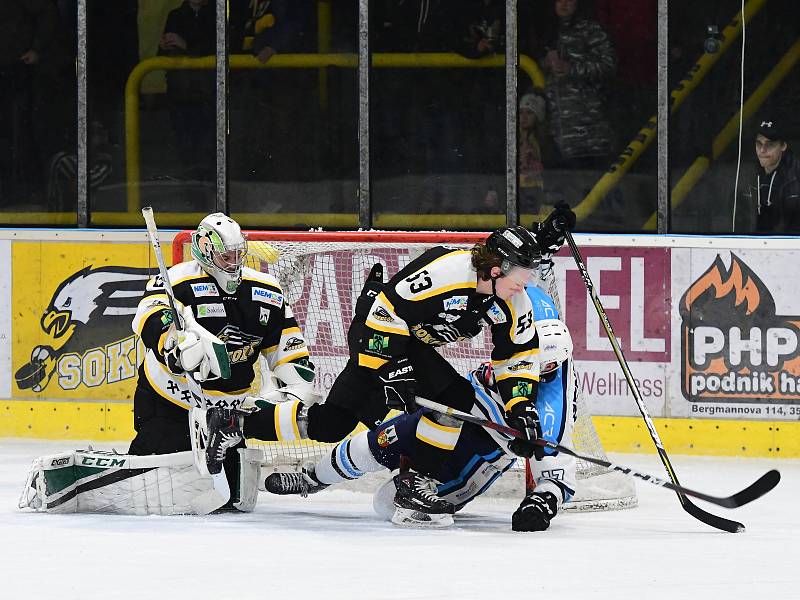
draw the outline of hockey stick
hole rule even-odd
[[[780,473],[774,469],[767,472],[748,487],[730,496],[720,497],[705,494],[633,469],[591,456],[580,454],[569,448],[544,439],[532,440],[532,443],[569,455],[582,460],[636,477],[651,484],[672,490],[684,495],[691,496],[727,508],[737,508],[755,500],[768,492],[776,486],[780,480]],[[416,401],[419,406],[425,407],[460,420],[498,431],[519,438],[526,439],[523,433],[513,428],[460,411],[428,399],[417,397]]]
[[[634,379],[614,333],[612,327],[589,275],[588,270],[572,235],[565,223],[556,220],[553,225],[563,232],[587,290],[603,325],[616,357],[620,365],[639,410],[657,450],[659,456],[672,482],[676,487],[680,487],[679,481],[653,422],[649,415],[637,384]],[[743,524],[714,515],[703,510],[695,505],[680,491],[676,489],[680,501],[685,511],[697,519],[715,528],[733,533],[741,532],[745,529]]]
[[[193,504],[199,514],[207,514],[219,508],[229,501],[231,494],[230,489],[224,469],[215,474],[210,473],[206,460],[206,446],[207,440],[203,440],[203,430],[191,408],[188,412],[189,422],[189,432],[194,462],[201,476],[211,477],[213,485],[212,489],[198,496]],[[149,238],[154,251],[176,329],[181,331],[183,327],[176,308],[174,294],[163,257],[153,212],[151,207],[144,207],[141,211],[145,221]],[[185,373],[185,387],[177,377],[175,382],[182,392],[188,392],[197,408],[207,410],[208,402],[200,385],[189,373]]]

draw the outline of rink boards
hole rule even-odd
[[[800,284],[791,274],[800,257],[800,241],[791,239],[576,235],[576,239],[643,398],[668,451],[704,455],[800,456]],[[69,439],[124,440],[132,438],[131,400],[143,349],[129,326],[147,279],[157,268],[144,232],[25,230],[0,232],[0,436]],[[556,276],[565,319],[573,335],[578,377],[606,451],[650,451],[651,442],[610,345],[571,256],[564,250],[556,258]],[[167,257],[174,232],[164,232],[162,242]],[[335,372],[319,379],[327,387]]]

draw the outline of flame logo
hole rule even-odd
[[[680,301],[679,310],[684,323],[689,322],[696,324],[706,322],[721,324],[740,322],[743,317],[760,321],[764,319],[775,320],[775,304],[770,292],[757,275],[737,255],[731,254],[731,267],[726,268],[719,254],[708,270],[695,281],[685,293]]]

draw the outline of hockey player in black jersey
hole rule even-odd
[[[527,443],[513,447],[514,437],[466,422],[448,461],[421,469],[417,460],[419,430],[424,427],[423,419],[437,414],[424,409],[411,414],[402,414],[384,422],[375,429],[360,433],[339,443],[313,463],[307,463],[298,473],[275,473],[267,477],[264,487],[272,493],[305,495],[318,492],[330,485],[359,478],[366,473],[385,469],[396,470],[407,460],[420,472],[400,473],[387,481],[375,494],[374,507],[379,515],[399,525],[415,527],[446,527],[453,523],[452,514],[488,490],[494,482],[513,466],[519,454],[533,458],[535,446]],[[526,291],[534,303],[537,333],[542,347],[536,358],[540,366],[542,380],[535,403],[538,413],[544,415],[542,438],[555,443],[570,443],[574,423],[575,379],[572,363],[572,339],[564,323],[557,318],[558,312],[552,300],[540,289],[530,285]],[[548,449],[530,462],[535,490],[526,496],[512,516],[512,529],[516,531],[541,531],[546,529],[563,504],[571,499],[575,492],[576,462],[573,457]],[[509,424],[490,363],[485,363],[468,375],[473,392],[472,415],[503,425]]]
[[[187,376],[199,381],[212,406],[208,413],[208,452],[221,461],[229,449],[243,446],[243,436],[267,440],[300,438],[296,425],[300,402],[310,403],[320,400],[313,390],[314,368],[302,333],[276,279],[244,265],[248,245],[237,223],[222,213],[214,213],[204,218],[192,236],[191,248],[192,260],[171,267],[168,273],[175,297],[176,308],[183,321],[183,331],[176,330],[163,283],[159,276],[149,282],[132,323],[133,331],[140,336],[147,351],[139,372],[134,399],[134,427],[137,433],[128,450],[131,455],[168,454],[188,450],[191,444],[187,418],[191,397],[184,383]],[[248,399],[254,378],[254,365],[260,354],[265,358],[282,401],[289,397],[292,401],[270,406],[268,411],[243,415],[255,408]],[[232,451],[224,461],[229,480],[238,455]]]
[[[51,512],[99,512],[136,515],[207,514],[222,507],[252,512],[257,501],[262,451],[245,448],[244,437],[273,441],[301,439],[298,415],[300,405],[322,400],[313,390],[314,370],[304,338],[276,278],[245,266],[248,244],[237,223],[220,212],[206,216],[191,237],[191,259],[167,270],[171,292],[160,275],[149,281],[131,325],[146,349],[134,396],[134,426],[136,433],[127,454],[80,450],[37,458],[29,473],[19,507]],[[266,363],[270,374],[262,373],[262,386],[259,398],[250,396],[256,360]],[[279,402],[259,411],[260,399]],[[176,313],[181,326],[173,323]]]
[[[348,335],[350,359],[334,383],[325,403],[307,407],[306,434],[310,439],[323,442],[339,442],[360,422],[374,430],[393,408],[414,413],[416,393],[461,410],[469,411],[475,399],[472,386],[435,348],[482,334],[483,327],[490,327],[493,346],[491,357],[497,377],[498,389],[511,422],[531,438],[539,437],[539,424],[534,403],[539,376],[538,352],[531,301],[523,290],[536,271],[540,256],[536,240],[525,227],[502,227],[469,250],[437,247],[427,250],[384,284],[374,270],[362,291]],[[458,441],[463,424],[450,418],[432,413],[422,416],[415,441],[414,469],[429,470],[446,460]]]

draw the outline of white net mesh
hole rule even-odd
[[[337,234],[333,236],[319,233],[283,234],[264,232],[248,232],[249,244],[248,266],[277,276],[309,345],[312,359],[317,369],[316,390],[325,396],[347,361],[348,351],[346,335],[357,297],[373,264],[380,261],[390,277],[429,247],[442,244],[469,247],[484,236],[465,234],[357,234]],[[589,463],[578,462],[578,492],[569,506],[574,509],[590,510],[623,508],[636,505],[635,489],[631,479]],[[439,349],[458,372],[464,375],[490,357],[491,345],[487,328],[484,335]],[[272,465],[297,465],[320,456],[328,445],[305,441],[289,443],[258,443],[265,453],[265,463]],[[580,391],[572,444],[578,452],[602,458],[606,457]],[[492,491],[501,494],[513,490],[518,495],[523,494],[525,473],[524,465],[521,460],[514,472],[501,478],[502,484],[493,486]],[[561,307],[553,277],[549,276],[541,285]],[[292,237],[296,239],[275,239],[279,237]],[[258,389],[258,379],[253,386]]]

